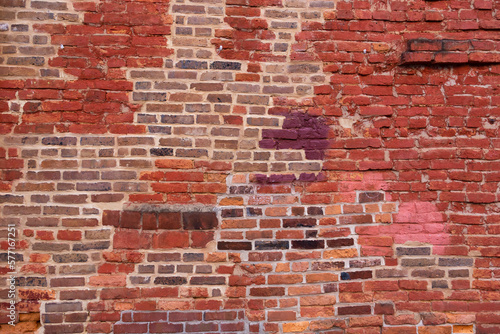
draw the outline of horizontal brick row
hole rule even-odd
[[[155,230],[159,229],[178,230],[210,230],[215,229],[218,225],[218,220],[215,212],[153,212],[131,211],[108,211],[103,211],[103,224],[128,229],[132,229]]]
[[[408,41],[408,51],[402,55],[402,59],[403,63],[453,64],[474,63],[485,63],[492,64],[500,62],[500,56],[491,47],[493,44],[479,40],[439,40],[417,39]],[[490,48],[487,44],[491,44]]]

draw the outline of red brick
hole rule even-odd
[[[113,242],[114,248],[129,249],[146,249],[151,248],[152,236],[148,234],[133,230],[119,230],[115,232],[113,238]]]
[[[147,333],[148,329],[148,324],[146,323],[142,324],[129,323],[125,324],[115,324],[113,327],[113,332],[116,333]]]
[[[189,246],[189,233],[187,232],[167,231],[169,232],[162,232],[158,233],[153,236],[153,248],[167,249],[176,248],[184,248]]]

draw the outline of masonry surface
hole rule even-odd
[[[314,0],[130,0],[76,1],[0,0],[0,274],[0,333],[278,333],[369,334],[411,334],[500,333],[500,138],[500,2],[491,0],[364,0],[340,1]],[[10,276],[15,277],[15,298],[10,297]],[[16,304],[14,323],[9,310],[12,299]]]

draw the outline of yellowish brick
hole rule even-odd
[[[225,262],[227,259],[227,254],[225,253],[208,253],[207,256],[206,261],[209,262]]]
[[[324,258],[326,259],[331,258],[350,258],[358,256],[358,250],[355,248],[351,248],[347,249],[342,249],[328,250],[324,252],[323,257]]]
[[[219,205],[224,206],[230,206],[243,205],[243,198],[239,197],[230,197],[228,198],[224,198],[220,201]]]
[[[474,333],[474,326],[472,325],[454,325],[453,328],[453,333],[462,334],[470,334]]]
[[[283,332],[287,333],[294,332],[301,332],[305,331],[308,327],[309,326],[309,322],[307,321],[301,321],[303,322],[288,323],[284,323],[283,326]]]
[[[396,204],[394,203],[385,203],[387,204],[382,204],[382,212],[396,212]]]
[[[392,220],[392,215],[388,213],[384,213],[386,214],[376,214],[375,217],[375,221],[378,223],[390,223]]]
[[[332,205],[334,206],[330,206],[326,207],[325,212],[326,215],[332,215],[341,214],[341,206],[339,205]]]
[[[289,272],[290,270],[290,264],[288,263],[278,263],[276,266],[276,272]]]

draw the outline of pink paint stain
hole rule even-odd
[[[455,243],[448,231],[446,224],[446,216],[438,210],[434,204],[429,202],[422,202],[412,201],[414,202],[401,203],[399,207],[399,212],[394,215],[394,223],[390,226],[386,226],[386,232],[393,235],[395,244],[402,244],[413,241],[435,245],[450,245]]]

